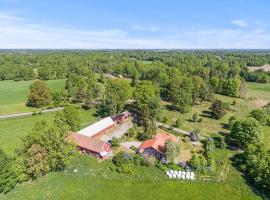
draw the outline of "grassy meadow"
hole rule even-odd
[[[16,200],[20,199],[29,200],[62,200],[67,199],[71,200],[80,199],[114,200],[136,200],[145,199],[150,200],[169,199],[199,199],[203,200],[214,199],[225,200],[229,199],[234,200],[257,200],[262,199],[252,192],[250,188],[246,185],[240,174],[236,170],[231,170],[228,178],[224,183],[214,182],[198,181],[192,182],[184,181],[170,180],[164,176],[163,172],[155,167],[138,167],[136,176],[128,175],[123,175],[109,169],[111,162],[107,160],[99,163],[94,159],[85,155],[77,155],[69,165],[66,171],[51,173],[43,177],[36,182],[32,182],[24,183],[16,187],[17,188],[6,195],[0,195],[0,200]],[[78,173],[73,172],[74,168],[78,170]]]
[[[22,138],[28,134],[32,132],[31,131],[33,127],[36,122],[41,120],[52,121],[55,114],[56,113],[44,113],[44,114],[25,117],[21,118],[11,119],[0,120],[0,146],[3,150],[9,154],[14,154],[15,150],[21,146],[22,142]],[[95,111],[96,110],[83,111],[85,110],[79,110],[81,119],[82,121],[82,126],[85,126],[92,123],[97,120],[95,116],[94,117]]]
[[[26,104],[27,100],[27,96],[29,93],[29,88],[33,81],[15,81],[10,80],[6,81],[0,81],[0,115],[10,114],[23,112],[27,112],[35,110],[34,108],[27,107]],[[57,80],[52,80],[46,81],[46,83],[51,90],[52,92],[58,91],[65,86],[65,81],[64,79],[61,79]]]
[[[116,199],[127,200],[148,199],[146,200],[173,199],[193,199],[206,200],[210,199],[227,200],[258,200],[263,198],[254,192],[253,188],[248,185],[242,175],[232,166],[228,164],[228,173],[223,182],[219,182],[215,179],[208,181],[193,181],[195,182],[170,180],[164,176],[163,172],[154,166],[146,167],[138,167],[135,176],[120,174],[110,169],[111,164],[111,160],[100,161],[85,155],[77,154],[68,165],[65,171],[51,173],[34,182],[28,182],[17,185],[16,188],[6,195],[0,194],[0,200],[17,200],[21,199],[28,200],[47,200],[82,199],[111,200]],[[270,100],[270,84],[266,84],[248,83],[247,98],[245,99],[234,98],[217,95],[215,97],[227,102],[236,101],[236,103],[221,120],[216,120],[209,118],[208,114],[210,103],[204,103],[194,107],[188,114],[182,114],[168,110],[164,107],[163,113],[169,118],[168,124],[173,124],[176,117],[181,117],[183,121],[180,128],[188,131],[197,128],[201,130],[201,134],[205,136],[218,136],[222,133],[228,133],[229,131],[223,127],[228,121],[229,117],[233,115],[239,118],[246,117],[251,110],[259,106],[256,101],[261,100],[267,101]],[[29,117],[13,119],[0,120],[0,145],[8,154],[12,155],[21,144],[21,139],[30,132],[35,122],[43,119],[51,121],[56,113],[49,113]],[[92,123],[97,119],[94,115],[95,110],[84,111],[80,110],[80,114],[82,119],[82,127]],[[0,97],[0,109],[6,104],[9,111],[15,109],[16,101],[12,101],[8,102],[7,98]],[[226,149],[214,151],[216,160],[222,160],[233,152]],[[20,86],[25,89],[21,89],[19,85],[16,91],[20,91],[20,103],[27,96],[28,86]],[[270,128],[265,126],[265,144],[266,148],[270,149]],[[59,86],[56,81],[48,82],[51,88],[57,89],[63,87],[64,81],[59,80]],[[195,123],[191,121],[192,116],[197,111],[202,119],[202,123]],[[25,109],[22,102],[19,112]],[[9,98],[19,95],[9,93]],[[78,169],[77,174],[72,170]],[[16,92],[15,87],[12,88],[13,92]],[[0,90],[4,87],[0,85]]]
[[[206,136],[217,136],[221,134],[229,133],[229,130],[225,128],[224,124],[227,124],[230,117],[234,116],[239,119],[247,117],[252,110],[261,107],[261,103],[265,103],[270,102],[270,84],[251,83],[247,83],[247,91],[246,98],[244,99],[230,97],[219,95],[215,95],[215,98],[222,100],[224,102],[231,102],[235,101],[235,105],[230,106],[230,110],[226,111],[227,113],[225,116],[218,120],[210,118],[209,113],[210,102],[203,102],[202,104],[194,106],[190,112],[184,114],[166,109],[166,103],[164,103],[162,114],[168,118],[168,124],[174,125],[177,118],[182,118],[182,123],[180,127],[182,129],[189,131],[196,129],[200,130],[201,135]],[[270,127],[264,127],[264,131],[265,137],[264,142],[267,149],[270,149]],[[200,118],[202,118],[202,122],[198,122],[194,123],[192,119],[193,114],[197,112]]]

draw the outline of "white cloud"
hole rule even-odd
[[[73,27],[63,27],[54,25],[50,25],[31,23],[24,19],[19,18],[15,16],[0,12],[0,48],[67,48],[90,49],[113,48],[141,49],[144,48],[164,48],[165,46],[168,48],[176,48],[182,45],[174,41],[170,42],[161,39],[157,39],[145,37],[131,37],[126,31],[117,29],[91,30],[84,30]],[[154,30],[155,26],[150,28]]]
[[[160,29],[160,27],[156,25],[144,26],[138,25],[133,26],[131,28],[132,30],[143,31],[154,31],[152,32],[156,31],[159,31]]]
[[[269,48],[270,42],[270,33],[263,29],[258,27],[253,29],[248,30],[239,28],[235,29],[194,29],[186,32],[186,41],[190,42],[186,44],[192,48],[226,48],[233,49],[240,48],[238,49],[248,48],[252,49],[253,48]]]
[[[232,20],[231,23],[240,27],[243,28],[249,27],[249,25],[245,20],[235,19],[237,20]]]
[[[175,31],[170,34],[166,33],[165,36],[161,36],[154,30],[159,30],[159,27],[152,26],[148,27],[132,27],[138,30],[144,30],[153,31],[146,36],[131,36],[128,31],[117,29],[111,29],[93,30],[91,29],[85,30],[74,27],[59,26],[50,24],[38,23],[34,23],[27,20],[5,12],[0,12],[0,49],[7,48],[36,48],[40,49],[44,48],[53,49],[181,49],[200,48],[204,49],[209,48],[269,48],[270,44],[270,34],[267,27],[257,25],[244,30],[241,27],[229,29],[221,29],[213,28],[209,29],[184,27],[186,29]]]

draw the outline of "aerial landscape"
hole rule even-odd
[[[270,2],[265,0],[253,1],[239,0],[235,1],[193,0],[188,1],[140,0],[134,1],[114,0],[64,1],[0,0],[0,200],[75,200],[79,199],[116,200],[173,200],[177,199],[214,200],[270,200],[270,19],[269,14]]]

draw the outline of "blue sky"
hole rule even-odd
[[[115,48],[141,49],[146,48],[154,49],[159,48],[169,49],[174,48],[184,49],[199,48],[270,48],[270,0],[264,0],[152,0],[72,0],[0,0],[0,48],[61,48],[92,49]]]

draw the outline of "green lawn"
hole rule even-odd
[[[270,101],[270,83],[258,83],[248,82],[247,84],[248,92],[247,90],[247,95],[251,97],[255,97],[257,99],[263,99],[269,101]]]
[[[230,172],[229,177],[224,183],[195,181],[195,182],[171,180],[167,179],[160,170],[154,167],[139,167],[135,176],[119,174],[109,169],[110,164],[110,160],[99,163],[96,160],[85,155],[78,155],[67,168],[67,171],[51,173],[36,182],[32,182],[24,183],[6,195],[0,195],[0,200],[16,200],[20,199],[29,200],[45,200],[49,199],[62,200],[92,199],[101,200],[133,200],[137,200],[145,199],[149,200],[170,199],[196,199],[206,200],[211,199],[228,200],[252,200],[261,199],[259,196],[255,195],[245,183],[240,174],[233,169]],[[73,172],[74,169],[78,169],[78,173]]]
[[[35,109],[26,106],[27,96],[29,92],[29,86],[34,82],[32,81],[17,81],[19,82],[11,81],[0,81],[0,115],[16,113],[25,112],[34,110]],[[46,81],[47,84],[52,91],[57,91],[64,87],[65,86],[65,82],[64,78],[59,80],[52,80]]]
[[[44,120],[52,121],[55,114],[56,113],[46,113],[48,114],[44,114],[26,117],[13,119],[0,120],[0,147],[4,150],[9,154],[13,154],[15,150],[16,149],[20,147],[21,143],[23,137],[30,133],[34,125],[37,121]],[[80,110],[80,116],[82,120],[82,126],[85,126],[94,122],[96,119],[93,114],[95,113],[95,110],[83,111],[85,110]]]

